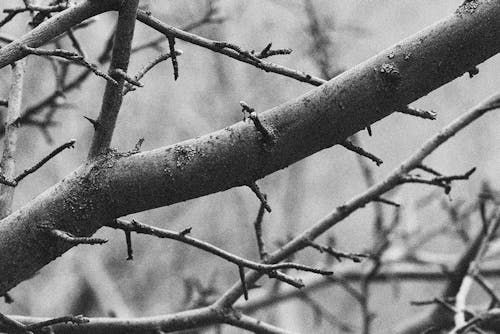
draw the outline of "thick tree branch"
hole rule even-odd
[[[97,120],[88,158],[92,159],[108,150],[111,142],[116,122],[121,106],[123,98],[123,88],[126,80],[123,75],[114,75],[117,85],[107,81],[100,114]],[[126,0],[120,9],[113,47],[111,62],[109,73],[126,73],[128,68],[131,52],[131,47],[135,26],[137,9],[139,0]]]
[[[112,219],[127,214],[166,205],[248,184],[323,149],[342,142],[349,136],[457,77],[500,51],[500,21],[496,19],[500,14],[500,2],[493,0],[476,1],[477,8],[472,12],[461,9],[444,20],[416,34],[299,98],[259,114],[259,119],[273,137],[271,143],[263,143],[262,136],[251,123],[241,122],[220,131],[171,146],[136,154],[110,152],[83,166],[26,205],[0,222],[0,295],[5,293],[20,282],[30,277],[46,264],[69,249],[70,245],[57,244],[37,227],[37,223],[47,221],[54,224],[54,228],[79,236],[89,236]],[[0,52],[0,63],[13,60],[12,56],[6,58],[4,48]],[[40,40],[48,40],[45,35]]]

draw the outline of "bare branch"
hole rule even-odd
[[[424,119],[435,120],[437,115],[434,111],[430,111],[412,108],[408,106],[404,107],[404,108],[396,110],[398,112],[414,116],[419,117]]]
[[[167,37],[176,38],[194,44],[225,55],[237,60],[250,64],[267,72],[271,72],[293,78],[299,81],[309,83],[313,85],[319,86],[327,81],[296,70],[290,69],[283,66],[261,60],[249,51],[247,51],[232,43],[215,41],[196,35],[168,25],[154,17],[139,9],[137,17],[139,21],[166,35]]]
[[[294,263],[263,264],[248,260],[228,252],[210,244],[187,235],[187,232],[175,232],[146,225],[133,220],[132,222],[128,222],[118,219],[113,222],[106,225],[109,227],[142,234],[152,235],[161,238],[166,238],[176,240],[187,244],[215,255],[237,265],[243,267],[255,270],[267,275],[272,278],[278,279],[295,286],[302,286],[299,282],[285,274],[278,271],[285,269],[294,269],[302,271],[310,272],[322,275],[331,275],[332,272]]]
[[[55,149],[41,160],[32,167],[23,171],[22,173],[17,176],[14,180],[17,184],[19,182],[27,176],[35,172],[51,159],[64,150],[69,148],[73,148],[76,141],[76,140],[73,139],[69,141],[60,146]]]
[[[147,73],[157,65],[162,62],[170,58],[172,54],[168,53],[163,53],[158,56],[149,62],[135,75],[133,79],[137,81],[141,80],[145,75]],[[131,86],[127,85],[124,89],[123,95],[125,95],[129,92],[135,90],[135,88]],[[178,50],[175,51],[176,56],[178,56],[182,55],[182,51]]]
[[[22,106],[23,88],[26,60],[20,60],[12,65],[11,85],[9,95],[9,103],[5,127],[6,135],[4,139],[4,146],[2,156],[0,163],[0,182],[8,186],[0,186],[0,218],[4,217],[10,213],[15,189],[10,187],[17,182],[11,179],[15,176],[15,159],[14,155],[16,150],[18,136],[16,122],[20,115]]]
[[[93,159],[107,151],[110,145],[119,111],[121,107],[123,96],[123,88],[125,80],[122,75],[117,81],[118,85],[107,83],[103,99],[101,111],[97,120],[98,126],[95,130],[88,156],[89,159]],[[113,47],[110,69],[110,73],[117,70],[127,72],[130,56],[131,44],[134,33],[138,3],[138,0],[129,0],[120,8],[116,32]]]
[[[380,166],[383,162],[383,161],[374,155],[366,151],[362,148],[353,144],[351,141],[347,140],[340,144],[347,149],[356,153],[373,161],[378,166]]]

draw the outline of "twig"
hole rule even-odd
[[[14,179],[15,182],[18,183],[27,176],[35,172],[51,159],[64,150],[70,148],[74,148],[74,145],[77,141],[73,139],[69,141],[60,146],[55,149],[41,160],[32,167],[30,168],[25,170]]]
[[[420,178],[419,177],[404,175],[406,176],[401,176],[400,183],[419,183],[437,186],[444,188],[445,194],[449,194],[451,190],[451,184],[450,186],[451,181],[460,180],[468,180],[471,175],[475,172],[476,168],[473,168],[465,173],[460,175],[444,176],[437,176],[434,178],[429,180]],[[419,165],[418,168],[422,168]]]
[[[430,111],[412,108],[408,106],[404,107],[404,108],[396,110],[396,112],[398,112],[418,117],[425,119],[434,120],[436,119],[437,115],[434,111]]]
[[[374,155],[366,151],[362,148],[353,144],[351,141],[347,140],[340,144],[347,149],[356,153],[373,161],[378,166],[380,166],[383,162],[383,161]]]
[[[332,272],[294,263],[287,262],[275,264],[264,264],[251,261],[230,253],[208,243],[186,235],[186,232],[175,232],[162,229],[143,224],[136,221],[129,222],[119,219],[107,224],[107,226],[116,229],[155,236],[161,238],[166,238],[176,240],[187,244],[210,253],[224,259],[241,267],[252,269],[267,275],[272,278],[276,278],[292,285],[302,285],[298,281],[279,271],[285,269],[293,269],[310,272],[322,275],[331,275]]]
[[[172,64],[174,75],[174,80],[177,80],[179,76],[179,67],[176,54],[175,45],[175,38],[173,37],[167,37],[168,41],[169,49],[171,57]]]
[[[490,304],[490,308],[500,305],[500,300],[499,298],[492,288],[486,281],[479,272],[474,272],[473,271],[472,276],[474,279],[492,299],[492,304]]]
[[[176,38],[208,49],[218,53],[223,54],[237,60],[250,64],[267,72],[271,72],[293,78],[299,81],[309,83],[318,87],[327,81],[297,70],[287,68],[283,66],[261,60],[247,51],[231,43],[214,41],[182,30],[168,25],[144,11],[139,10],[137,14],[137,19],[143,23],[164,34],[168,37]]]
[[[344,259],[348,259],[356,263],[360,263],[362,258],[368,258],[371,256],[367,254],[357,253],[348,253],[340,251],[334,249],[330,246],[325,246],[319,245],[319,244],[312,241],[308,241],[310,246],[311,247],[317,250],[322,253],[324,252],[332,256],[338,260],[340,262]]]
[[[206,24],[216,24],[224,22],[224,18],[219,18],[215,17],[218,13],[217,8],[213,4],[214,1],[212,0],[209,5],[203,17],[198,20],[188,24],[180,28],[180,30],[188,32]],[[168,38],[166,36],[162,36],[145,43],[132,48],[132,53],[140,51],[147,48],[156,47],[162,42]]]
[[[248,300],[248,291],[247,286],[245,281],[245,277],[244,268],[243,266],[238,266],[238,269],[239,275],[243,289],[243,295],[245,300]]]
[[[160,63],[170,58],[172,54],[168,53],[162,53],[151,61],[149,62],[135,75],[133,79],[137,81],[141,80],[145,75],[147,73],[153,68]],[[126,86],[124,89],[123,95],[125,95],[131,91],[136,90],[131,86]],[[176,56],[178,56],[182,55],[182,51],[178,50],[175,51]]]
[[[461,283],[460,288],[456,296],[456,305],[457,311],[455,315],[455,329],[451,331],[454,334],[463,326],[466,324],[465,314],[466,306],[466,298],[472,286],[474,273],[478,272],[478,266],[485,255],[490,242],[494,237],[497,230],[500,225],[500,215],[490,223],[482,240],[478,251],[475,256],[469,264],[467,274]]]
[[[110,75],[118,78],[123,80],[130,85],[137,87],[143,87],[143,84],[141,83],[137,80],[129,75],[124,71],[121,69],[114,69],[110,70]]]
[[[38,48],[32,48],[27,46],[23,46],[23,49],[30,54],[39,56],[60,57],[64,59],[68,60],[74,63],[85,67],[94,73],[94,74],[103,78],[114,85],[118,84],[116,80],[111,76],[99,70],[96,65],[88,62],[84,59],[82,55],[74,52],[62,49],[47,50]]]
[[[76,316],[66,316],[50,319],[25,326],[26,329],[30,331],[34,331],[42,329],[42,328],[57,324],[65,323],[82,324],[88,323],[90,321],[88,318],[81,316],[83,315],[78,315]]]
[[[67,32],[67,35],[70,40],[71,40],[72,44],[72,45],[75,49],[84,59],[87,58],[86,54],[81,45],[79,41],[75,35],[73,29],[69,29]]]
[[[252,184],[251,182],[248,186],[254,193],[257,197],[268,213],[271,213],[272,210],[267,201],[267,196],[261,192],[259,187],[258,186],[254,181]]]
[[[265,205],[261,202],[256,219],[254,223],[254,227],[256,236],[258,250],[259,252],[259,256],[261,260],[265,260],[268,254],[265,249],[265,245],[263,240],[262,229],[262,224],[264,216],[265,210]]]
[[[372,201],[382,203],[396,207],[400,207],[401,206],[400,204],[393,201],[389,200],[385,198],[380,197],[375,199]]]
[[[252,50],[251,52],[256,58],[261,59],[267,58],[272,56],[281,55],[287,55],[292,53],[292,50],[288,48],[280,49],[272,49],[272,43],[268,43],[268,45],[263,49],[260,52],[256,53]]]

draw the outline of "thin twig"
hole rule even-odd
[[[299,81],[308,83],[316,86],[320,86],[327,81],[319,78],[318,78],[304,72],[292,69],[276,64],[259,59],[250,52],[243,49],[231,43],[215,41],[196,35],[168,25],[144,11],[139,10],[137,14],[137,19],[143,23],[164,34],[168,37],[176,38],[208,49],[218,53],[223,54],[237,60],[250,64],[267,72],[271,72],[293,78]]]
[[[172,54],[168,53],[163,53],[158,56],[149,62],[142,68],[139,71],[134,77],[133,79],[138,82],[140,80],[144,77],[146,73],[147,73],[157,65],[162,62],[170,58]],[[125,95],[131,91],[135,90],[135,88],[129,85],[127,85],[124,89],[123,95]],[[182,51],[178,50],[175,51],[176,56],[178,56],[182,55]]]
[[[109,227],[126,231],[155,236],[161,238],[173,239],[195,247],[222,258],[241,267],[252,269],[268,275],[269,277],[276,278],[290,284],[300,285],[298,281],[289,277],[285,274],[278,271],[288,269],[294,269],[302,271],[310,272],[322,275],[332,275],[331,271],[322,270],[299,264],[287,262],[275,264],[266,264],[254,262],[235,255],[213,245],[195,238],[188,236],[186,232],[175,232],[146,225],[138,222],[134,220],[130,222],[125,221],[120,218],[106,225]]]
[[[30,54],[40,56],[56,57],[60,57],[67,60],[79,65],[85,67],[94,73],[94,74],[103,78],[114,85],[118,84],[116,80],[111,76],[103,72],[94,64],[90,63],[84,59],[82,55],[74,52],[62,49],[57,49],[49,50],[37,48],[33,48],[26,46],[22,48]]]
[[[380,166],[383,162],[383,161],[374,155],[366,151],[362,148],[353,144],[350,140],[345,140],[344,142],[339,145],[341,145],[347,149],[356,153],[373,161],[378,166]]]
[[[263,220],[265,211],[265,205],[261,202],[256,219],[254,223],[254,227],[256,236],[258,250],[259,252],[259,256],[261,260],[265,260],[268,254],[265,249],[265,245],[263,240],[262,225]]]
[[[254,181],[252,184],[251,182],[248,186],[254,193],[257,197],[268,213],[271,213],[272,210],[267,201],[267,197],[265,194],[261,192],[259,187],[258,186]]]
[[[26,169],[13,180],[17,183],[18,183],[27,176],[35,172],[51,159],[64,150],[70,148],[74,148],[74,145],[77,141],[73,139],[69,141],[60,146],[55,149],[50,153],[29,169]]]
[[[404,107],[404,108],[396,110],[396,112],[398,112],[414,116],[425,119],[434,120],[436,119],[437,115],[434,111],[430,111],[412,108],[408,106]]]

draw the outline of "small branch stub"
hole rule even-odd
[[[51,235],[65,242],[69,243],[73,245],[88,244],[88,245],[103,244],[108,242],[108,240],[99,238],[85,237],[79,237],[75,236],[70,233],[56,229],[49,230]]]
[[[263,138],[266,143],[268,143],[272,141],[273,137],[269,131],[264,127],[257,114],[255,110],[256,109],[251,108],[246,102],[242,101],[240,101],[240,106],[242,107],[242,111],[244,114],[244,119],[246,119],[246,114],[244,113],[248,113],[248,117],[254,124],[257,130],[261,133]]]

